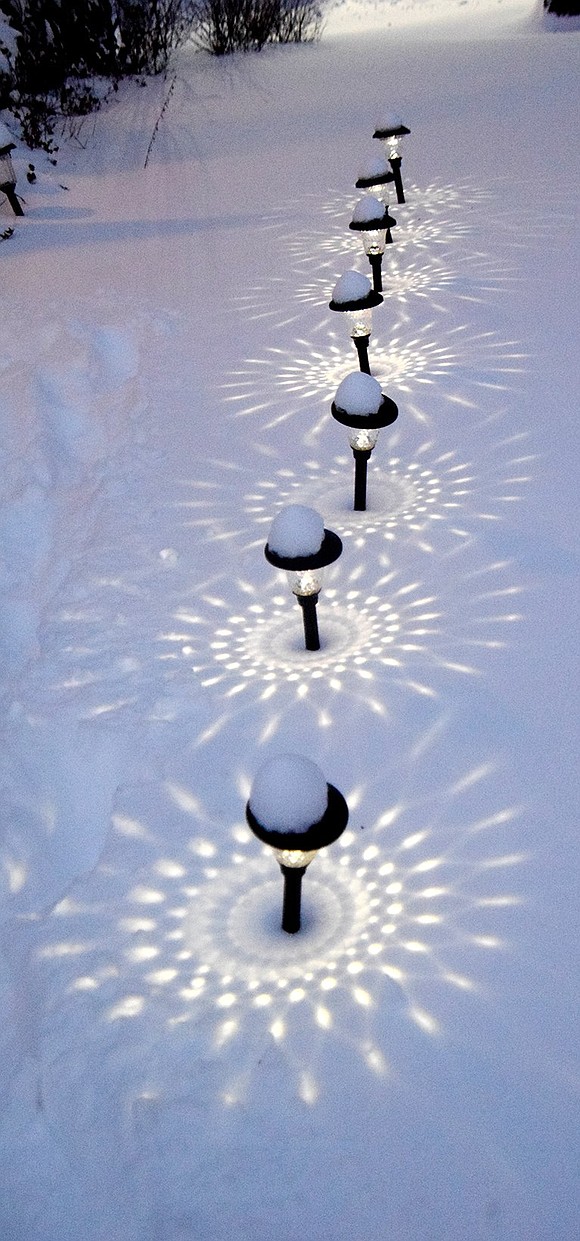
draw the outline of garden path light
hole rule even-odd
[[[352,449],[355,462],[354,511],[366,511],[367,473],[368,462],[377,441],[380,428],[390,425],[398,418],[398,406],[382,393],[379,383],[372,376],[358,372],[353,372],[343,380],[338,389],[331,407],[331,412],[334,419],[349,428],[349,443]]]
[[[306,650],[315,651],[320,650],[320,644],[316,608],[322,583],[322,569],[339,558],[342,551],[342,543],[337,534],[324,528],[323,519],[316,510],[302,505],[289,505],[282,508],[273,521],[265,549],[265,556],[269,563],[288,572],[291,580],[291,588],[302,609]]]
[[[257,772],[246,808],[246,818],[249,826],[258,839],[271,846],[284,878],[282,930],[292,934],[301,930],[301,888],[303,875],[318,851],[334,842],[345,831],[349,815],[348,806],[342,794],[332,785],[327,783],[321,770],[312,760],[288,752],[267,760]]]

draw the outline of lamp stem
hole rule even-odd
[[[389,160],[393,173],[398,203],[404,203],[405,201],[404,191],[401,170],[401,156],[393,157]]]
[[[368,346],[370,337],[367,335],[353,337],[354,343],[357,351],[360,371],[367,374],[371,374],[368,355]]]
[[[382,293],[383,289],[382,278],[382,253],[368,254],[369,261],[372,269],[373,281],[373,289],[375,293]]]
[[[366,511],[367,487],[367,471],[368,461],[371,455],[371,450],[352,449],[355,462],[354,505],[354,511]]]
[[[15,187],[10,183],[6,183],[1,185],[0,186],[0,192],[4,193],[15,215],[19,216],[23,216],[24,212],[15,191]]]
[[[301,922],[301,892],[302,878],[307,867],[289,867],[279,864],[284,878],[283,907],[281,929],[293,935],[300,930]]]
[[[308,595],[298,595],[296,596],[302,609],[304,626],[305,646],[306,650],[313,651],[318,651],[320,648],[320,642],[316,609],[319,595],[316,593]]]

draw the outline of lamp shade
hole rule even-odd
[[[394,401],[383,394],[378,383],[372,376],[354,372],[342,381],[338,388],[331,406],[332,417],[340,423],[348,427],[371,429],[381,428],[391,424],[398,418],[398,408]]]
[[[348,822],[349,812],[345,798],[333,785],[326,783],[324,788],[320,788],[321,771],[314,763],[295,755],[282,755],[268,761],[258,773],[246,807],[246,820],[254,835],[260,840],[277,850],[308,853],[330,845],[344,832]],[[267,820],[277,820],[279,807],[283,810],[284,821],[290,826],[271,826]],[[293,806],[297,807],[297,826],[293,826]],[[309,806],[314,814],[321,810],[317,817],[309,821]],[[309,785],[306,789],[302,786],[305,777]]]
[[[381,295],[374,292],[367,277],[356,271],[348,271],[339,279],[334,288],[332,299],[328,305],[331,310],[341,312],[355,312],[374,308],[382,303],[383,299]]]

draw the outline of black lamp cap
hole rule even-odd
[[[321,849],[331,844],[341,836],[348,824],[349,812],[345,798],[333,785],[327,784],[328,797],[327,808],[321,819],[301,831],[293,832],[270,829],[263,826],[255,817],[248,802],[246,806],[246,820],[251,830],[258,839],[274,848],[279,849],[308,851]]]
[[[359,177],[355,183],[355,188],[361,189],[365,189],[386,184],[394,184],[395,179],[392,171],[368,177]]]
[[[346,312],[372,308],[376,307],[383,302],[383,296],[371,290],[365,297],[344,302],[335,302],[333,298],[329,304],[329,308],[334,311]]]
[[[386,208],[385,209],[382,216],[359,222],[351,221],[348,228],[354,231],[368,231],[380,229],[387,229],[396,225],[396,220],[391,216]]]
[[[375,414],[365,415],[352,414],[338,407],[334,401],[331,406],[331,413],[333,418],[340,423],[348,427],[375,429],[391,425],[398,418],[398,408],[394,401],[383,395],[379,409]]]
[[[273,552],[266,543],[264,551],[265,556],[269,563],[275,567],[290,571],[300,572],[311,569],[315,570],[326,566],[334,562],[340,557],[342,550],[342,542],[338,535],[332,531],[325,529],[321,547],[317,552],[308,556],[285,557]]]
[[[0,157],[7,155],[9,155],[11,151],[16,149],[16,144],[13,142],[8,142],[10,143],[0,146]]]
[[[403,124],[393,127],[378,128],[374,131],[373,138],[377,138],[382,139],[390,137],[401,136],[410,134],[410,129]]]

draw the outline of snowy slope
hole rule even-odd
[[[577,1235],[578,1009],[576,606],[577,602],[578,32],[551,32],[524,4],[461,8],[337,6],[322,43],[215,62],[185,49],[164,80],[129,85],[63,143],[56,169],[36,154],[37,185],[26,185],[27,151],[15,153],[27,213],[0,249],[4,309],[0,352],[4,381],[0,525],[3,697],[0,976],[3,993],[0,1235],[14,1241],[223,1241],[232,1234],[261,1241],[569,1240]],[[403,164],[407,194],[385,263],[385,304],[375,312],[370,366],[401,412],[372,455],[367,514],[352,513],[352,455],[328,406],[357,357],[327,304],[338,275],[366,263],[349,228],[357,169],[373,151],[372,129],[384,106],[396,107],[411,128]],[[281,883],[275,862],[246,829],[243,809],[254,774],[268,756],[288,750],[310,756],[350,802],[350,829],[305,875],[303,929],[295,939],[278,931]],[[314,506],[345,543],[319,602],[322,651],[302,650],[300,613],[284,581],[262,552],[274,514],[289,501]]]

